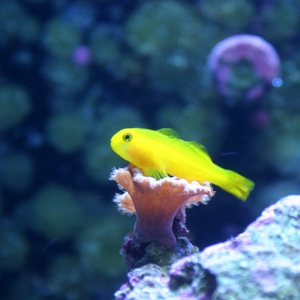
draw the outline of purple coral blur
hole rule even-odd
[[[154,269],[153,265],[147,265],[128,274],[129,281],[115,294],[116,299],[144,299],[151,294],[154,299],[237,299],[241,300],[256,299],[299,299],[300,290],[300,196],[288,196],[266,209],[256,221],[249,225],[245,232],[230,240],[207,248],[199,254],[195,254],[184,258],[172,265],[168,274],[159,268]]]
[[[88,46],[82,45],[81,45],[77,47],[73,50],[72,57],[73,60],[76,64],[85,66],[91,63],[92,58],[91,56],[91,52]]]
[[[280,61],[277,53],[272,45],[259,36],[245,34],[243,35],[235,35],[223,40],[216,45],[211,52],[208,59],[208,65],[214,76],[217,88],[220,94],[226,97],[233,97],[239,86],[233,80],[234,71],[233,69],[243,62],[248,62],[253,69],[255,79],[249,80],[249,85],[244,83],[243,89],[243,97],[247,100],[253,100],[258,98],[264,94],[266,87],[271,86],[273,81],[279,76],[280,70]]]

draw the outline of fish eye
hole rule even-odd
[[[129,133],[127,133],[123,135],[123,140],[126,142],[128,142],[132,140],[132,135]]]

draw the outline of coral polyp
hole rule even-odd
[[[156,242],[166,247],[171,247],[176,245],[176,239],[172,229],[175,218],[184,224],[186,219],[185,210],[186,205],[196,204],[200,202],[206,204],[214,194],[212,188],[207,181],[202,186],[197,182],[188,183],[185,179],[179,179],[175,177],[169,177],[158,180],[151,177],[147,177],[142,174],[141,170],[131,165],[126,169],[118,169],[113,171],[110,179],[114,180],[127,191],[122,195],[117,194],[114,200],[122,212],[132,213],[136,212],[136,221],[134,229],[135,236],[138,242],[143,243]]]

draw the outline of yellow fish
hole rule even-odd
[[[214,164],[206,151],[205,147],[195,142],[181,140],[177,132],[169,128],[164,128],[156,131],[147,129],[137,128],[128,128],[121,130],[114,135],[111,140],[111,147],[116,153],[124,159],[142,170],[145,176],[150,176],[159,179],[170,175],[185,179],[190,182],[194,180],[200,183],[208,181],[216,185],[244,201],[246,200],[250,192],[254,187],[254,182],[230,170],[224,169]]]

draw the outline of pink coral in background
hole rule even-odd
[[[232,36],[223,40],[216,45],[211,52],[208,59],[208,65],[214,76],[215,82],[219,93],[226,97],[235,97],[241,93],[246,100],[254,100],[263,95],[267,87],[272,85],[274,79],[278,77],[280,72],[280,61],[278,55],[273,46],[259,36],[249,35],[245,34]],[[245,77],[241,76],[234,77],[236,69],[243,62],[248,63],[252,68],[252,72],[246,71]]]
[[[252,122],[254,126],[254,127],[258,128],[262,128],[266,126],[269,122],[270,120],[270,116],[268,112],[265,110],[262,109],[255,111],[252,117]]]

